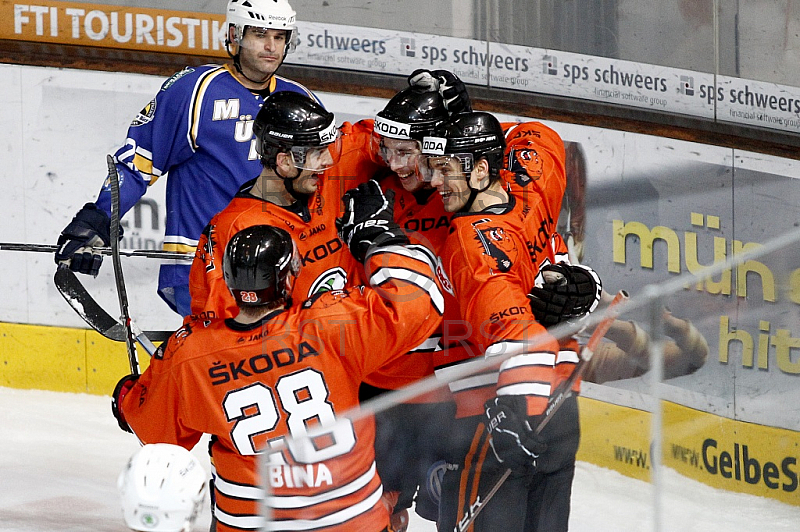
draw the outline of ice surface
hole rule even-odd
[[[0,530],[9,532],[50,531],[99,532],[126,531],[118,499],[115,478],[139,445],[135,437],[119,429],[111,413],[109,397],[30,390],[0,388]],[[796,531],[800,522],[800,508],[758,497],[721,491],[684,478],[669,470],[664,470],[664,483],[667,493],[661,510],[663,531],[748,532],[753,530]],[[633,532],[653,530],[653,490],[651,485],[587,463],[579,463],[574,484],[570,530],[577,532]],[[435,532],[434,524],[413,516],[409,532]],[[208,469],[207,442],[204,438],[193,451]],[[197,523],[196,530],[207,530],[211,512],[207,507]]]

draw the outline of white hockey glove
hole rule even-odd
[[[388,190],[385,194],[375,180],[370,180],[346,192],[343,196],[342,200],[346,208],[342,217],[337,219],[335,223],[340,239],[347,244],[356,260],[363,263],[368,251],[372,247],[409,243],[408,237],[399,225],[393,220],[394,190]]]
[[[522,396],[499,396],[488,400],[484,405],[487,419],[486,427],[491,436],[491,446],[499,462],[512,469],[520,469],[535,470],[540,454],[547,450],[546,444],[538,440],[529,422],[526,412],[526,399]]]
[[[562,263],[547,265],[540,269],[545,283],[540,287],[533,287],[528,295],[533,315],[539,323],[546,327],[550,327],[569,320],[578,319],[595,310],[600,300],[602,292],[602,283],[596,272],[587,266],[579,265],[573,265]]]
[[[95,253],[94,248],[108,246],[110,242],[110,218],[93,203],[86,203],[61,233],[57,242],[58,248],[55,255],[56,264],[64,264],[76,272],[96,276],[102,263],[103,257],[100,253]]]
[[[436,70],[432,71],[424,69],[416,69],[408,78],[409,85],[413,87],[418,87],[426,91],[438,91],[442,97],[444,105],[450,115],[472,111],[471,101],[466,89],[465,85],[462,80],[449,71],[445,70]]]

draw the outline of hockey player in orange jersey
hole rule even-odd
[[[328,112],[313,99],[299,93],[281,92],[267,98],[254,122],[256,145],[263,167],[261,174],[243,186],[228,206],[212,218],[201,236],[190,274],[191,309],[193,317],[234,317],[238,309],[222,277],[221,260],[226,244],[232,235],[249,225],[268,224],[285,228],[297,244],[303,267],[302,274],[296,279],[293,296],[300,302],[319,292],[360,284],[359,268],[337,235],[334,222],[339,212],[343,192],[359,183],[343,179],[329,180],[321,174],[332,169],[341,156],[342,144],[333,113]]]
[[[374,119],[373,151],[386,166],[380,181],[382,187],[395,193],[394,219],[405,231],[411,241],[425,245],[437,254],[449,230],[449,214],[445,212],[435,190],[421,180],[417,171],[417,160],[421,153],[422,139],[448,118],[450,114],[439,91],[409,86],[392,97]],[[377,415],[376,461],[387,491],[397,496],[392,521],[396,529],[403,530],[408,520],[407,511],[415,501],[415,511],[426,520],[437,520],[438,510],[425,491],[428,468],[440,459],[443,427],[439,420],[452,418],[453,405],[449,394],[434,393],[411,399]],[[441,331],[437,330],[431,337],[404,356],[381,368],[367,377],[361,391],[362,401],[388,391],[401,388],[433,375],[433,352],[437,349]]]
[[[505,135],[499,122],[491,114],[476,112],[453,117],[424,142],[423,151],[430,156],[422,167],[442,198],[445,210],[453,214],[450,233],[441,252],[442,268],[451,295],[446,304],[443,342],[448,348],[438,357],[437,374],[449,382],[459,407],[454,433],[457,443],[452,447],[443,479],[439,530],[454,530],[470,521],[475,497],[486,495],[501,471],[509,467],[514,472],[475,520],[475,530],[502,530],[510,532],[528,530],[567,531],[570,492],[579,437],[577,403],[573,397],[561,407],[538,438],[532,434],[547,405],[551,391],[568,376],[578,359],[574,339],[559,343],[535,317],[528,295],[532,286],[542,285],[543,269],[558,263],[554,216],[560,207],[545,194],[533,191],[520,195],[511,192],[513,186],[500,175],[504,165]],[[456,381],[447,374],[476,357],[503,360],[502,365]],[[563,172],[554,171],[551,178],[565,180]],[[558,161],[541,161],[541,165],[559,165]],[[550,158],[549,152],[542,150],[539,157]]]
[[[373,180],[348,193],[340,230],[354,255],[363,262],[374,290],[367,287],[323,293],[301,304],[290,304],[292,283],[301,269],[299,255],[285,229],[254,225],[232,236],[223,259],[223,271],[240,311],[235,319],[189,322],[176,332],[157,353],[143,376],[122,378],[114,393],[114,412],[123,428],[129,426],[142,442],[168,442],[191,448],[204,433],[212,434],[211,452],[216,472],[214,513],[219,532],[256,529],[264,525],[257,515],[259,502],[267,502],[273,516],[267,530],[382,531],[389,525],[389,513],[381,501],[382,488],[374,463],[374,425],[370,417],[346,423],[340,415],[358,405],[358,385],[365,375],[420,343],[438,326],[443,300],[433,272],[432,254],[420,246],[410,246],[401,229],[392,221],[391,201]],[[265,501],[257,473],[256,452],[272,449],[264,481],[272,489]],[[395,271],[415,272],[401,281],[392,275]],[[302,439],[313,431],[313,440]]]

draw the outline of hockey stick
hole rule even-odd
[[[120,256],[119,242],[120,232],[120,178],[114,158],[111,154],[107,155],[108,176],[111,194],[110,242],[115,281],[119,302],[122,323],[125,329],[125,339],[130,367],[132,374],[138,375],[140,371],[138,356],[136,349],[136,337],[133,332],[129,309]]]
[[[534,435],[538,435],[549,422],[565,400],[574,395],[573,386],[585,371],[598,345],[618,315],[615,307],[630,297],[625,290],[619,290],[606,309],[604,318],[598,324],[580,353],[580,359],[569,378],[562,382],[551,396],[544,417],[536,428]]]
[[[58,290],[70,306],[94,329],[107,338],[116,341],[124,341],[124,327],[104,310],[99,305],[91,296],[67,265],[60,265],[55,273],[54,282]]]
[[[126,332],[124,326],[101,307],[88,292],[74,273],[67,266],[63,265],[57,269],[54,278],[54,282],[59,292],[66,301],[89,326],[111,341],[125,342]],[[136,338],[148,354],[152,355],[156,349],[151,340],[164,341],[171,333],[167,331],[152,331],[142,332],[132,323],[133,329],[136,333]]]
[[[624,290],[620,290],[606,309],[604,318],[600,321],[581,351],[579,360],[570,376],[558,386],[551,396],[543,418],[534,430],[534,435],[538,436],[553,417],[555,413],[568,398],[574,395],[573,386],[585,371],[599,343],[605,335],[618,314],[615,307],[630,296]],[[509,468],[504,471],[483,500],[479,495],[470,507],[470,514],[455,526],[454,532],[465,532],[475,520],[480,512],[497,492],[513,471]]]
[[[195,254],[187,253],[182,253],[159,250],[120,250],[120,255],[128,257],[141,257],[168,260],[192,261]],[[13,251],[36,252],[55,253],[59,248],[55,245],[40,244],[20,243],[0,242],[0,251]],[[112,250],[108,247],[100,247],[98,248],[93,248],[93,251],[105,255],[112,255]]]

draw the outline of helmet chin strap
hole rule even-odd
[[[476,189],[472,187],[469,183],[469,179],[467,179],[467,185],[470,191],[470,194],[465,204],[458,212],[469,212],[478,194],[484,192],[490,188],[493,182],[490,178],[487,185],[481,189]]]
[[[296,190],[293,185],[294,181],[299,177],[303,170],[298,169],[296,174],[292,177],[287,177],[281,174],[276,166],[275,172],[283,181],[286,189],[289,194],[297,201],[301,202],[305,202],[308,200],[309,194],[302,193]]]
[[[469,186],[470,190],[470,194],[467,200],[462,208],[458,212],[464,213],[469,212],[476,198],[480,191]]]
[[[274,71],[261,81],[258,81],[251,78],[244,73],[241,67],[239,53],[237,52],[236,56],[232,56],[234,65],[237,71],[246,79],[252,83],[259,85],[266,83],[272,78],[283,63],[284,59],[283,58]]]

